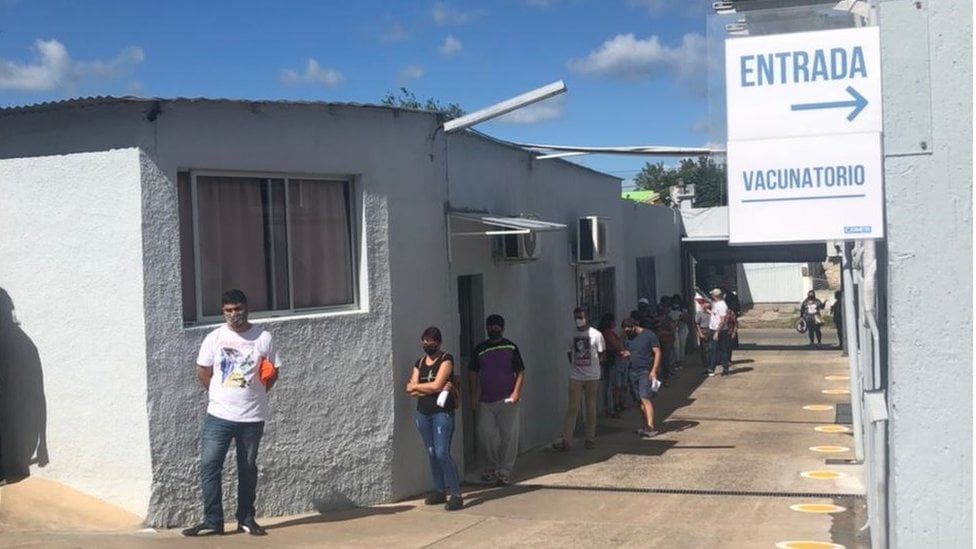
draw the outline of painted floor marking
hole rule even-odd
[[[811,447],[808,449],[815,452],[826,453],[841,453],[850,451],[849,447],[828,445],[824,445],[822,446],[817,446]]]
[[[839,425],[825,425],[814,427],[815,431],[823,433],[847,433],[851,432],[851,429],[845,426]]]
[[[790,541],[784,541],[776,544],[777,549],[846,549],[845,546],[828,542],[801,540],[794,540]]]
[[[830,411],[834,409],[834,407],[830,405],[807,405],[802,408],[808,411]]]
[[[829,395],[837,395],[850,394],[850,389],[825,389],[820,392]]]
[[[824,514],[844,512],[844,511],[848,510],[844,507],[832,504],[812,503],[807,503],[805,504],[797,504],[789,506],[791,510],[800,512]]]
[[[847,476],[842,473],[834,471],[824,470],[815,470],[813,471],[806,471],[801,473],[801,476],[805,478],[819,480],[832,480]]]
[[[824,379],[828,381],[849,381],[851,376],[847,375],[829,375],[824,378]]]

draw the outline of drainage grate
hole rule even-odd
[[[702,489],[660,488],[633,488],[586,486],[548,485],[519,483],[519,486],[536,489],[557,490],[592,491],[638,493],[649,493],[673,495],[731,496],[736,497],[764,497],[787,498],[840,498],[865,499],[865,494],[847,493],[764,491],[718,490]]]
[[[839,403],[836,405],[835,418],[835,424],[844,425],[852,425],[853,422],[851,404],[847,403]]]

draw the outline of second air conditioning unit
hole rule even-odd
[[[492,254],[495,259],[501,261],[529,261],[541,258],[541,249],[539,235],[535,232],[529,232],[524,234],[518,234],[498,236],[493,237],[492,244]]]
[[[578,219],[577,227],[576,258],[576,263],[601,263],[607,261],[607,232],[606,219],[595,216],[586,216]]]

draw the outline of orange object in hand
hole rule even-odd
[[[269,382],[277,378],[277,369],[271,361],[266,358],[264,358],[260,364],[259,371],[259,379],[266,387]]]

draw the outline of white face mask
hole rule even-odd
[[[576,319],[575,322],[577,327],[581,328],[585,327],[587,323],[585,319]]]

